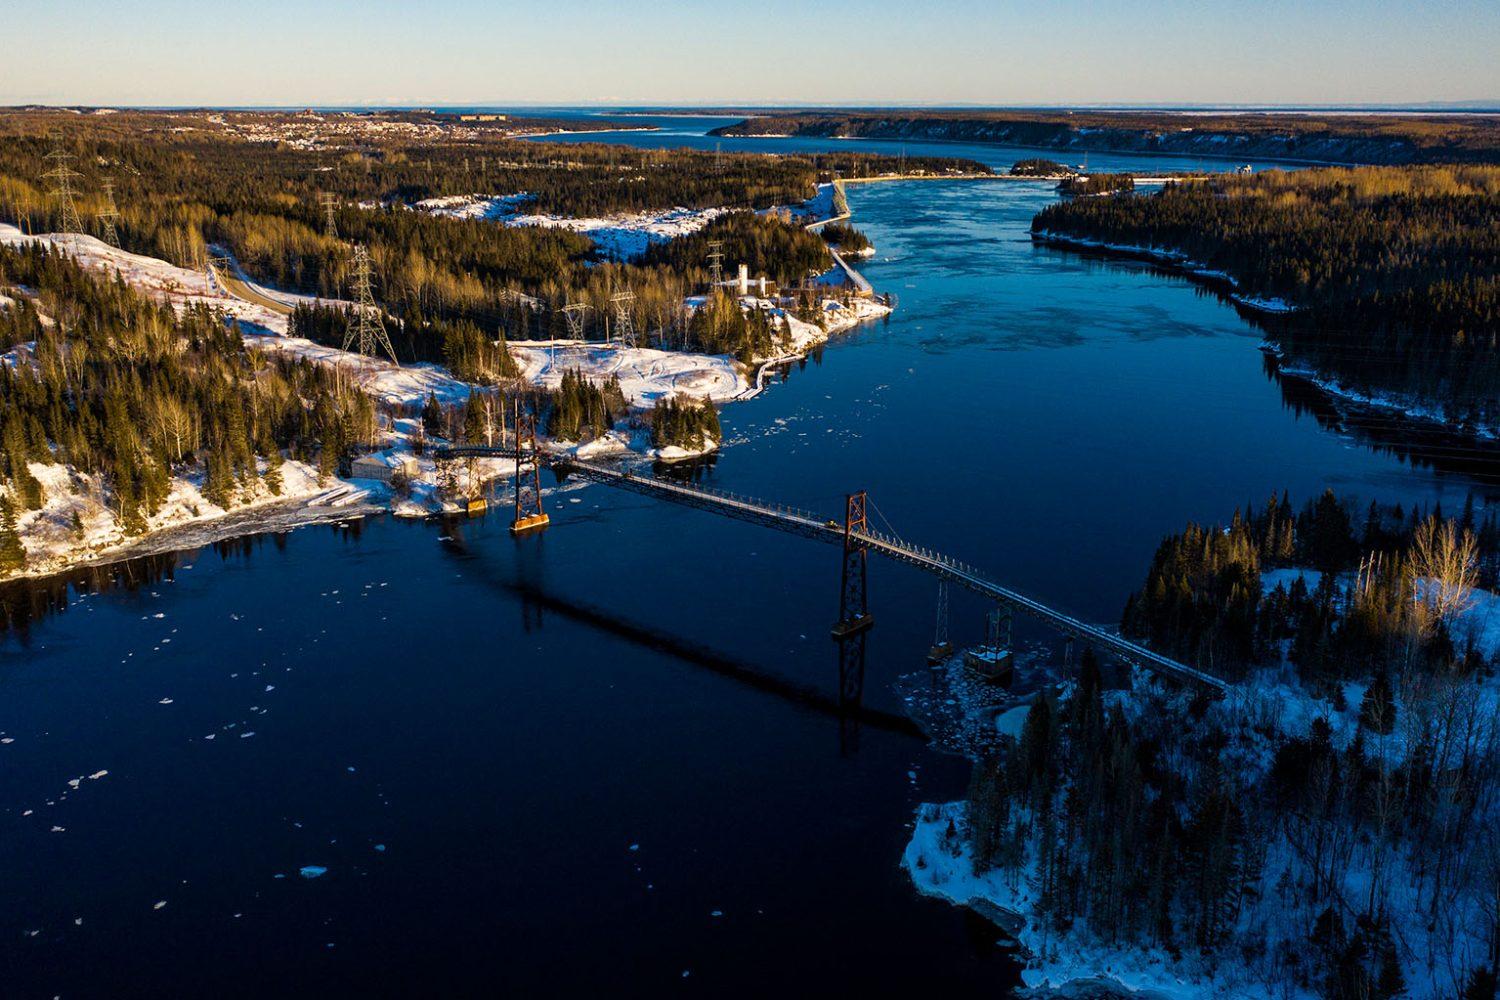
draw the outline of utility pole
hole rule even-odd
[[[325,222],[325,235],[330,239],[338,239],[338,233],[336,223],[336,198],[331,192],[325,192],[320,195],[320,202],[324,210]]]
[[[399,363],[382,321],[380,308],[374,301],[372,289],[372,270],[368,249],[362,244],[355,244],[354,249],[354,289],[356,302],[355,313],[350,322],[342,347],[343,351],[355,350],[362,355],[373,356],[382,351],[399,368]]]
[[[104,210],[97,214],[103,231],[103,239],[112,246],[118,247],[120,243],[117,228],[117,222],[119,215],[114,196],[114,186],[112,181],[106,180],[101,184],[106,204]]]
[[[73,181],[82,177],[69,166],[74,156],[63,147],[61,134],[54,135],[53,148],[43,159],[56,165],[42,177],[53,182],[53,196],[59,201],[62,214],[62,233],[83,233],[83,228],[72,197]]]

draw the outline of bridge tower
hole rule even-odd
[[[545,527],[550,523],[550,519],[543,509],[541,499],[539,454],[536,438],[535,416],[531,411],[522,409],[519,398],[515,398],[513,406],[513,426],[515,430],[515,511],[511,532],[517,535],[533,529]],[[523,458],[529,451],[532,466],[528,473],[523,474]]]
[[[864,490],[848,495],[846,499],[846,515],[843,539],[843,560],[839,618],[832,630],[833,637],[840,640],[867,629],[873,625],[867,602],[867,567],[868,545],[863,536],[867,529],[867,495]]]

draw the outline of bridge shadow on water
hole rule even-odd
[[[549,590],[538,578],[539,561],[521,558],[513,576],[501,576],[496,566],[468,545],[457,531],[450,530],[450,538],[442,543],[443,550],[467,561],[467,568],[485,570],[479,582],[518,601],[524,629],[530,631],[543,629],[550,614],[728,679],[810,711],[838,720],[841,751],[852,752],[857,749],[861,726],[926,742],[928,736],[908,716],[863,705],[867,632],[832,644],[835,648],[834,692],[788,678],[730,653],[687,638],[663,628],[628,618],[615,611]]]

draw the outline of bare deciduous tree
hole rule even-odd
[[[1435,621],[1448,622],[1474,606],[1473,592],[1478,582],[1477,542],[1471,532],[1459,529],[1452,520],[1440,520],[1434,516],[1424,521],[1414,533],[1410,551],[1413,570],[1420,582],[1419,591],[1422,600],[1432,611]]]

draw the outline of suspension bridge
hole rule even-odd
[[[872,553],[913,567],[991,601],[1005,618],[1004,632],[1008,635],[1010,615],[1021,614],[1033,618],[1066,637],[1092,646],[1100,652],[1211,693],[1222,694],[1229,689],[1226,681],[1079,619],[993,581],[977,569],[940,552],[914,544],[870,527],[867,516],[868,498],[863,491],[847,495],[843,520],[823,518],[801,509],[698,486],[678,483],[572,457],[551,455],[535,447],[534,429],[528,416],[518,410],[516,439],[524,446],[450,445],[434,450],[439,461],[477,457],[514,459],[516,484],[514,532],[519,533],[547,525],[549,518],[541,506],[540,469],[547,466],[556,473],[842,547],[843,557],[839,619],[832,631],[836,639],[860,634],[874,623],[867,604],[867,557]]]

